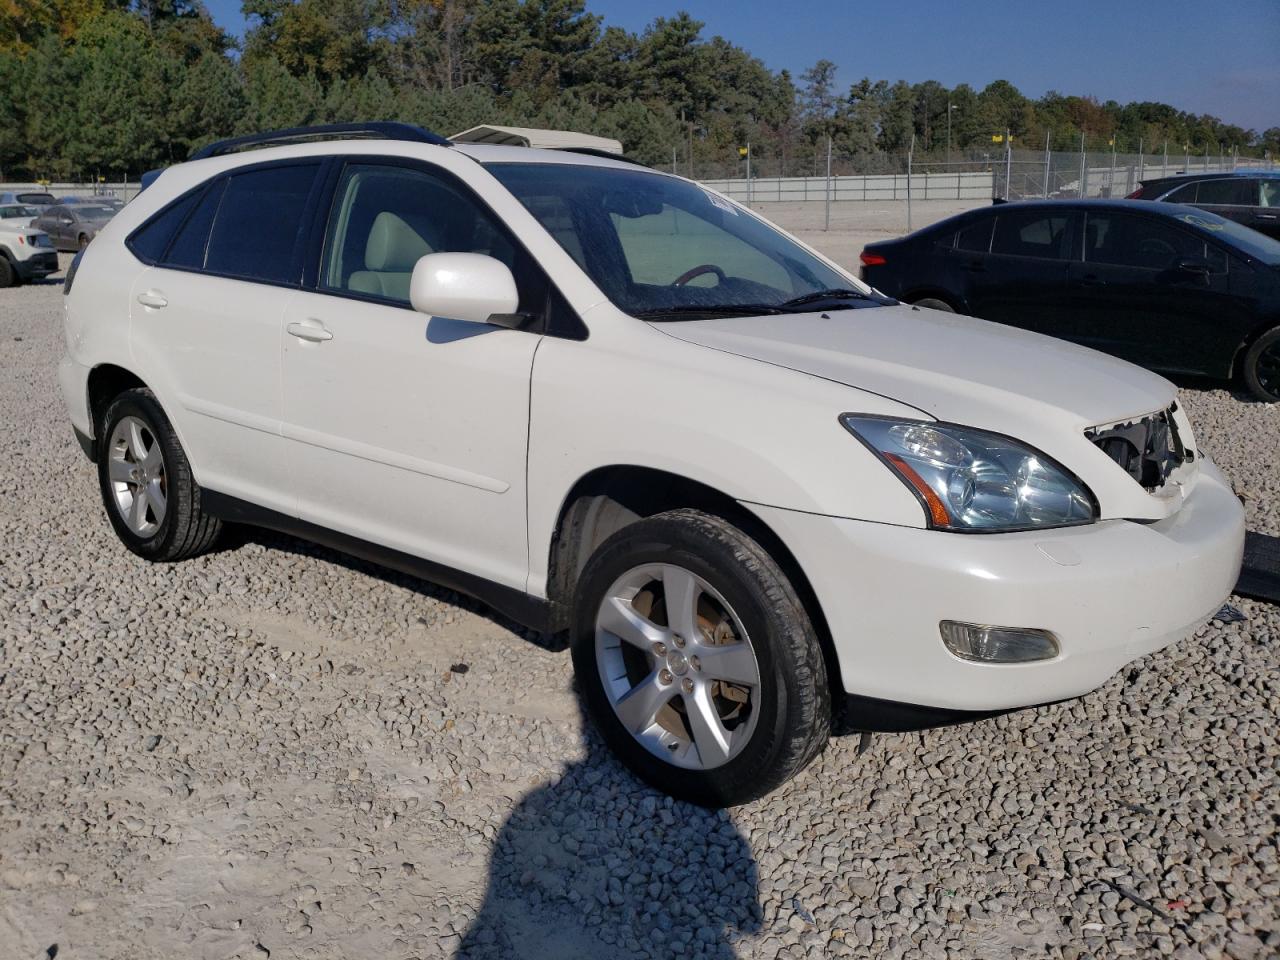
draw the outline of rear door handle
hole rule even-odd
[[[1261,220],[1274,221],[1280,218],[1280,216],[1273,214],[1255,214],[1255,219]]]
[[[333,334],[325,328],[323,324],[318,321],[313,320],[306,322],[293,322],[288,324],[286,329],[289,334],[299,339],[311,342],[325,342],[333,339]]]
[[[136,296],[137,302],[146,307],[154,309],[166,308],[168,301],[159,291],[154,290],[148,290]]]
[[[963,269],[964,269],[970,272],[985,272],[986,269],[985,264],[980,261],[971,261],[963,265]]]
[[[1106,281],[1095,275],[1086,275],[1079,280],[1080,284],[1086,286],[1106,286]]]

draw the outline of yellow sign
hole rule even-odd
[[[992,135],[992,143],[1002,143],[1004,139],[1003,135]]]
[[[749,151],[747,147],[739,147],[738,150],[740,157],[744,158],[748,156]]]

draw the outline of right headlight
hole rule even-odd
[[[1002,435],[946,423],[846,414],[840,418],[843,425],[874,452],[918,495],[933,528],[965,532],[1008,532],[1091,523],[1098,518],[1093,495],[1076,476],[1040,452]]]

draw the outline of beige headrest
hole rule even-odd
[[[411,227],[397,215],[384,210],[375,218],[367,241],[365,255],[366,270],[390,272],[410,272],[419,258],[434,252],[429,244]]]

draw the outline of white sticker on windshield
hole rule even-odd
[[[734,205],[724,198],[709,191],[704,190],[704,193],[712,205],[728,212],[737,217],[738,211]]]

